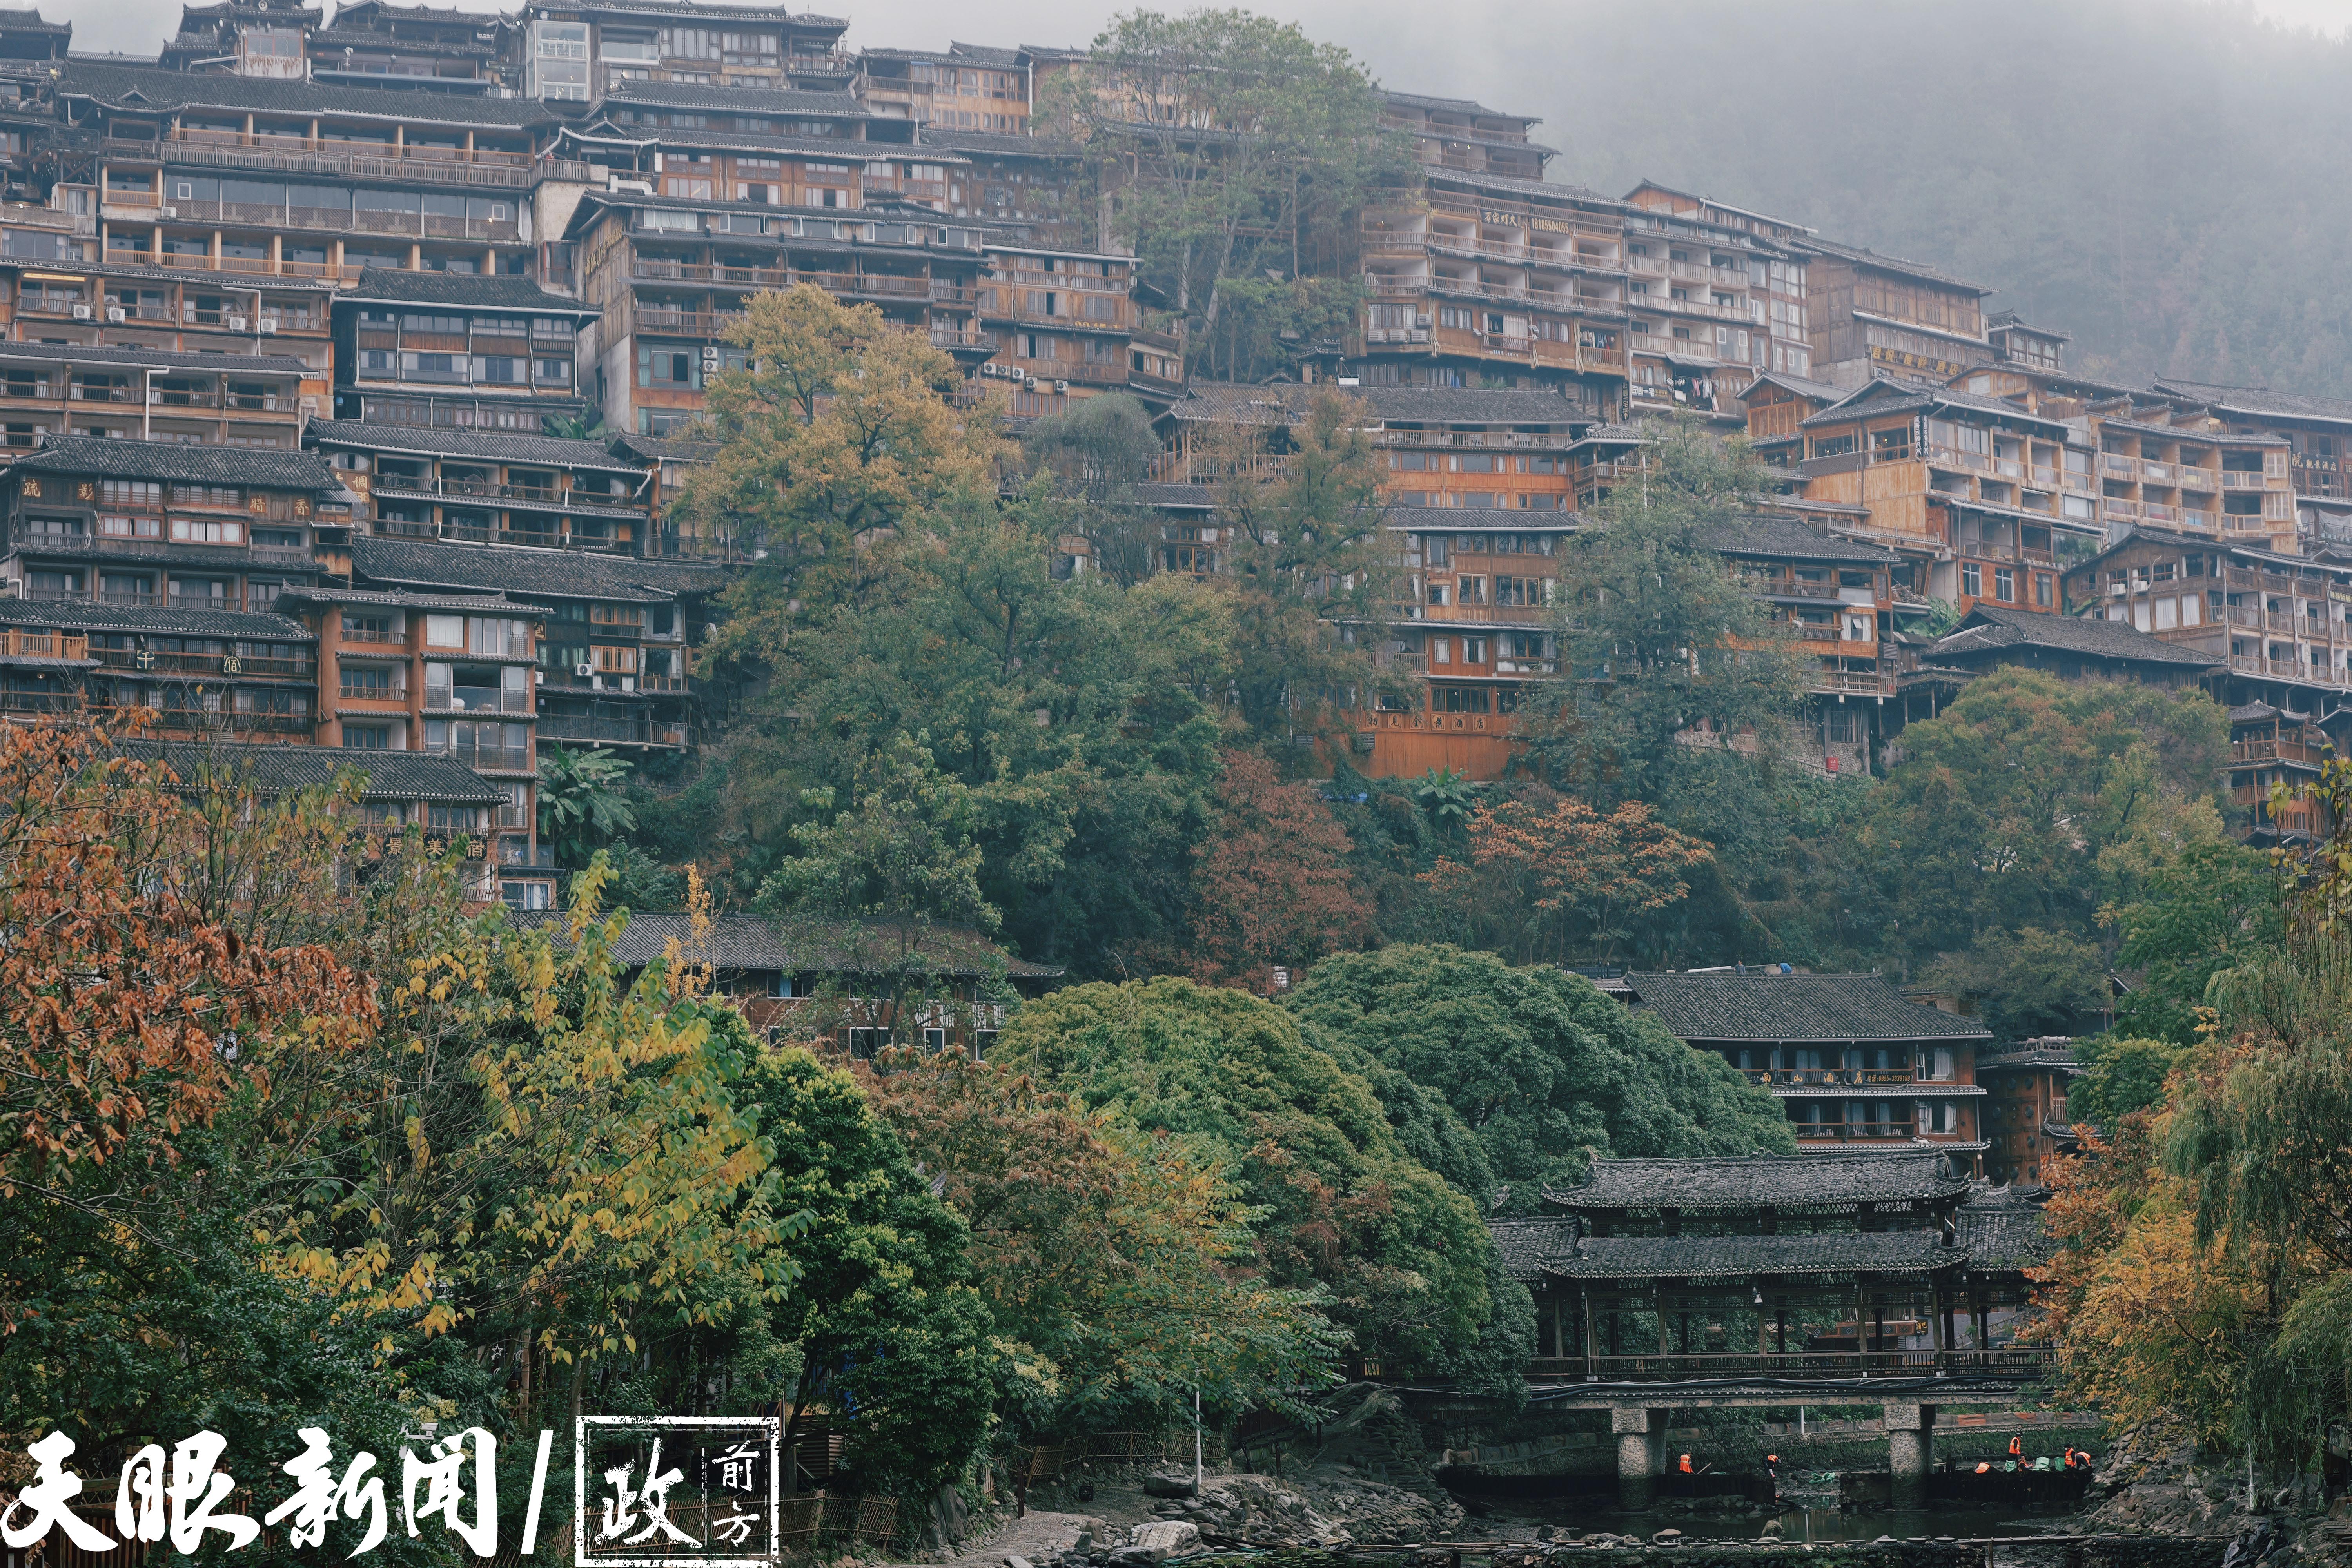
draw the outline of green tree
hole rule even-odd
[[[1780,830],[1771,790],[1772,766],[1803,694],[1806,673],[1768,610],[1736,577],[1714,546],[1772,489],[1771,474],[1741,443],[1726,444],[1692,420],[1671,426],[1651,449],[1643,480],[1618,488],[1596,510],[1596,526],[1577,535],[1562,572],[1559,618],[1563,666],[1574,678],[1546,685],[1528,721],[1531,758],[1550,783],[1604,812],[1630,800],[1645,801],[1667,826],[1696,835],[1742,864],[1772,858]]]
[[[1006,1418],[1028,1433],[1129,1427],[1186,1416],[1195,1390],[1209,1410],[1227,1414],[1290,1404],[1329,1381],[1340,1344],[1314,1292],[1276,1286],[1264,1279],[1247,1206],[1218,1148],[1200,1138],[1146,1132],[1111,1114],[1091,1113],[1003,1066],[945,1055],[896,1062],[871,1081],[876,1101],[972,1226],[971,1268],[1013,1362],[1034,1370],[1006,1382]]]
[[[1281,332],[1314,317],[1321,298],[1339,292],[1302,281],[1329,261],[1340,227],[1384,174],[1405,165],[1402,143],[1381,128],[1381,98],[1370,79],[1343,49],[1313,43],[1297,26],[1234,10],[1201,10],[1177,16],[1141,11],[1118,16],[1075,69],[1058,73],[1040,94],[1039,126],[1074,141],[1092,171],[1119,237],[1133,245],[1181,315],[1202,324],[1188,365],[1232,380],[1244,365],[1269,370],[1307,347],[1303,332],[1283,356]],[[1264,279],[1270,270],[1293,282],[1298,298],[1282,311],[1254,287],[1235,300],[1237,281]],[[1245,346],[1232,315],[1237,303],[1254,329]]]
[[[1308,1041],[1286,1010],[1246,994],[1168,979],[1073,987],[1024,1005],[1000,1038],[994,1058],[1097,1109],[1111,1109],[1145,1130],[1208,1140],[1235,1173],[1247,1201],[1264,1211],[1256,1237],[1271,1279],[1280,1285],[1329,1289],[1334,1320],[1354,1334],[1359,1349],[1397,1371],[1444,1366],[1477,1339],[1494,1312],[1486,1278],[1491,1247],[1474,1205],[1406,1154],[1370,1085]]]
[[[808,602],[795,614],[812,631],[776,647],[763,700],[730,748],[728,816],[756,847],[744,860],[773,867],[794,847],[794,828],[829,825],[825,798],[846,804],[900,735],[926,735],[936,770],[967,793],[982,896],[1003,914],[1003,933],[1024,955],[1091,974],[1133,973],[1177,944],[1191,915],[1192,853],[1211,821],[1234,624],[1229,598],[1216,587],[1173,576],[1150,577],[1128,591],[1096,574],[1055,580],[1057,509],[1027,491],[1006,500],[963,498],[929,514],[932,547],[877,562],[877,587],[861,601]]]
[[[1927,971],[1927,983],[1973,999],[1987,1026],[2002,1040],[2089,1033],[2111,1006],[2105,955],[2095,943],[2066,932],[2028,925],[2013,933],[1999,927],[1988,930],[1966,953],[1946,955]]]
[[[799,1278],[770,1311],[774,1334],[795,1349],[801,1370],[789,1401],[796,1426],[818,1405],[845,1422],[845,1464],[869,1490],[929,1490],[954,1479],[991,1435],[1001,1368],[991,1314],[969,1280],[966,1227],[958,1215],[936,1196],[899,1139],[844,1070],[824,1067],[804,1050],[788,1047],[763,1052],[740,1088],[776,1163],[775,1202],[810,1217],[792,1247]]]
[[[772,660],[799,624],[797,605],[856,596],[867,584],[878,542],[960,492],[988,494],[1010,453],[991,406],[956,407],[964,378],[950,356],[913,330],[887,322],[873,305],[840,305],[822,289],[803,283],[785,292],[753,295],[728,335],[745,363],[719,374],[707,389],[710,434],[722,444],[715,459],[697,468],[670,510],[685,531],[707,541],[759,542],[767,552],[724,596],[733,613],[716,650],[722,658]]]
[[[1387,476],[1384,455],[1370,441],[1371,416],[1360,403],[1328,387],[1315,392],[1297,422],[1269,427],[1234,423],[1213,432],[1203,444],[1223,476],[1217,489],[1219,525],[1231,543],[1221,554],[1234,624],[1232,683],[1242,719],[1260,744],[1286,753],[1303,772],[1352,721],[1347,701],[1351,693],[1365,700],[1384,679],[1374,660],[1389,606],[1399,598],[1400,569],[1380,488]],[[1262,472],[1260,447],[1270,439],[1285,449],[1273,474]]]
[[[1873,897],[1859,912],[1889,931],[1900,963],[1926,963],[1928,954],[1968,951],[1993,929],[2089,934],[2107,888],[2133,886],[2220,830],[2211,801],[2228,739],[2225,715],[2202,691],[2168,692],[2132,684],[2066,683],[2037,671],[2004,668],[1972,683],[1938,718],[1906,727],[1904,763],[1878,785],[1855,847],[1872,867]]]
[[[2136,1036],[2187,1047],[2197,1039],[2200,1011],[2214,974],[2273,955],[2282,944],[2279,877],[2263,852],[2231,842],[2192,845],[2176,861],[2149,872],[2137,897],[2101,909],[2101,920],[2122,934],[2116,963],[2132,975],[2133,984],[2117,1004],[2117,1027]]]
[[[1601,994],[1588,981],[1549,966],[1514,968],[1494,955],[1444,946],[1395,946],[1373,952],[1339,954],[1316,965],[1283,1001],[1315,1043],[1337,1039],[1443,1099],[1477,1141],[1492,1188],[1469,1191],[1483,1207],[1500,1203],[1515,1213],[1534,1212],[1545,1186],[1570,1186],[1582,1179],[1590,1152],[1627,1156],[1743,1155],[1759,1152],[1794,1152],[1794,1141],[1779,1103],[1712,1053],[1694,1051],[1649,1018]]]
[[[2100,1036],[2076,1042],[2076,1059],[2086,1070],[2069,1085],[2067,1100],[2068,1121],[2099,1127],[2113,1137],[2122,1118],[2158,1108],[2164,1102],[2169,1076],[2187,1060],[2188,1047],[2167,1040]]]
[[[1031,463],[1054,474],[1056,493],[1071,500],[1073,531],[1089,542],[1093,566],[1122,587],[1131,587],[1155,570],[1160,516],[1139,500],[1138,487],[1150,479],[1162,448],[1149,412],[1138,399],[1123,393],[1083,398],[1063,411],[1034,420],[1022,436]]]
[[[574,868],[584,867],[596,850],[611,845],[636,827],[636,815],[622,786],[634,767],[629,760],[603,747],[582,750],[545,744],[538,749],[538,828],[540,838],[554,847],[560,865]]]

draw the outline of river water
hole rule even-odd
[[[1681,1531],[1685,1540],[1757,1540],[1769,1514],[1759,1508],[1747,1512],[1688,1511],[1671,1507],[1627,1513],[1600,1499],[1573,1497],[1553,1499],[1517,1496],[1506,1500],[1462,1499],[1473,1515],[1463,1531],[1467,1537],[1530,1539],[1539,1525],[1584,1533],[1602,1531],[1646,1538],[1668,1527]],[[1791,1507],[1777,1514],[1786,1542],[1824,1543],[1920,1537],[1982,1538],[2045,1534],[2070,1516],[2070,1510],[1953,1505],[1921,1510],[1845,1511],[1835,1508]]]

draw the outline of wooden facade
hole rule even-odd
[[[2045,1357],[2014,1343],[2028,1287],[2020,1270],[2041,1253],[2037,1211],[2006,1192],[1971,1182],[1950,1157],[1926,1150],[1874,1153],[1704,1160],[1596,1160],[1581,1186],[1544,1192],[1545,1217],[1490,1222],[1504,1268],[1528,1284],[1537,1300],[1538,1334],[1529,1380],[1818,1379],[1967,1373],[2032,1375]]]
[[[1986,1091],[1975,1081],[1975,1052],[1991,1035],[1978,1022],[1912,1001],[1877,974],[1796,974],[1769,969],[1625,974],[1613,989],[1627,1005],[1654,1015],[1671,1032],[1696,1048],[1713,1051],[1781,1101],[1801,1150],[1822,1151],[1926,1143],[1946,1148],[1968,1164],[1985,1149],[1980,1108]]]
[[[1808,258],[1807,324],[1813,376],[1833,384],[1858,388],[1879,375],[1943,382],[1994,357],[1980,303],[1988,291],[1927,267],[1806,234],[1792,240],[1793,247]]]
[[[2067,1114],[2068,1085],[2082,1073],[2070,1040],[2034,1039],[1978,1059],[1978,1072],[1989,1089],[1987,1173],[2000,1184],[2041,1184],[2056,1158],[2072,1152],[2080,1145]]]
[[[1795,245],[1806,231],[1795,224],[1647,182],[1627,194],[1626,240],[1632,357],[1632,400],[1636,407],[1738,416],[1739,395],[1758,374],[1770,371],[1810,376],[1813,353],[1807,333],[1809,259]]]

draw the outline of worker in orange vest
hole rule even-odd
[[[1768,1478],[1772,1489],[1773,1501],[1780,1501],[1781,1496],[1778,1482],[1777,1469],[1778,1462],[1778,1454],[1767,1454],[1766,1458]]]
[[[1679,1456],[1678,1468],[1681,1473],[1687,1475],[1694,1474],[1692,1456],[1686,1452]]]
[[[2021,1460],[2022,1457],[2021,1436],[2013,1434],[2008,1447],[2008,1454],[2012,1460]]]
[[[2074,1447],[2070,1443],[2064,1449],[2063,1468],[2070,1470],[2077,1467],[2077,1455]]]

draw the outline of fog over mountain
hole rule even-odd
[[[1539,138],[1561,150],[1551,174],[1616,194],[1644,176],[1810,224],[1835,237],[1940,266],[1996,290],[1991,304],[2074,334],[2074,363],[2124,379],[2160,373],[2352,395],[2352,47],[2341,37],[2352,0],[2276,0],[2270,11],[2181,0],[1983,0],[1934,6],[1832,0],[1760,5],[1677,0],[1649,4],[1341,4],[1339,0],[1281,0],[1258,6],[1354,50],[1387,85],[1542,115]],[[980,10],[940,0],[876,5],[845,4],[854,45],[1085,42],[1116,7],[1012,0]],[[77,47],[152,54],[178,18],[177,0],[49,0],[45,11],[77,23]]]

